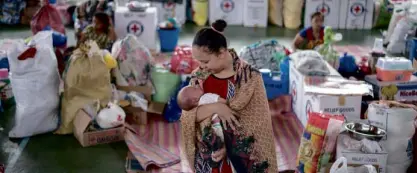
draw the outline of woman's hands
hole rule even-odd
[[[236,112],[232,111],[226,104],[218,103],[216,103],[212,104],[204,105],[197,108],[197,117],[196,122],[201,122],[207,118],[211,117],[212,115],[217,114],[222,122],[225,129],[227,129],[227,124],[232,130],[236,130],[237,129],[235,128],[240,126],[240,124],[235,116],[236,114],[237,116]]]
[[[225,158],[226,154],[226,148],[223,146],[220,150],[213,152],[211,156],[213,161],[216,162],[218,162],[224,159],[222,158]]]

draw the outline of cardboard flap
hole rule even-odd
[[[116,86],[117,89],[120,90],[127,92],[131,92],[134,91],[140,93],[142,93],[148,101],[151,101],[152,91],[153,93],[153,88],[151,83],[146,84],[148,85],[142,86]]]
[[[79,109],[77,112],[76,116],[73,123],[74,127],[74,132],[76,135],[77,136],[82,136],[85,131],[88,127],[92,119],[84,110],[85,109]]]

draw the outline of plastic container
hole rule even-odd
[[[161,52],[173,52],[175,49],[178,43],[180,30],[179,28],[166,29],[162,28],[158,28],[158,36],[159,34]]]
[[[413,39],[409,39],[407,42],[408,52],[408,56],[410,57],[408,57],[411,61],[415,61],[413,60],[417,59],[417,38],[411,38]]]
[[[155,102],[163,103],[167,103],[170,98],[177,88],[181,81],[181,77],[178,75],[172,73],[168,70],[165,69],[161,67],[157,67],[152,70],[152,78],[153,82],[156,92],[151,99]]]
[[[289,94],[289,81],[287,77],[279,72],[272,72],[271,70],[267,69],[260,69],[260,71],[262,74],[263,79],[267,95],[268,100],[271,100],[276,98],[282,95],[286,95]]]
[[[413,72],[413,69],[412,64],[410,60],[403,58],[397,57],[395,58],[379,58],[377,63],[376,66],[377,78],[382,81],[409,81],[411,76]]]

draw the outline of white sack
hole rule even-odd
[[[387,133],[386,145],[386,149],[388,153],[387,168],[387,173],[405,173],[408,168],[412,162],[412,151],[413,153],[412,144],[412,139],[415,132],[415,127],[414,122],[416,118],[417,112],[414,108],[398,107],[391,107],[391,108],[383,104],[373,103],[369,105],[368,112],[368,117],[370,124],[381,128],[386,129]]]
[[[412,29],[412,25],[404,18],[402,18],[397,24],[390,38],[390,39],[389,43],[387,47],[387,51],[392,54],[402,53],[405,51],[406,45],[406,38],[405,38],[410,30]]]
[[[25,52],[28,48],[23,41],[16,41],[13,47],[8,53],[8,58],[10,65],[10,76],[11,84],[16,103],[15,123],[13,128],[9,133],[9,137],[13,137],[17,138],[30,136],[53,131],[57,129],[58,125],[59,91],[59,85],[60,81],[57,66],[57,61],[52,46],[52,37],[44,37],[47,32],[38,32],[40,33],[34,37],[33,45],[37,50],[35,57],[24,60],[18,60],[17,58],[21,53]]]

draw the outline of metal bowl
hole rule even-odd
[[[351,137],[357,140],[361,140],[365,138],[371,140],[375,141],[379,141],[386,136],[386,131],[380,128],[370,125],[362,123],[359,123],[351,122],[346,124],[345,123],[345,128],[349,133]]]

